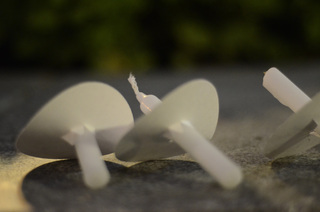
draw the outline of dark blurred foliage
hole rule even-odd
[[[285,61],[301,61],[318,60],[320,53],[320,1],[312,0],[262,0],[258,1],[242,0],[236,1],[226,0],[222,1],[214,0],[161,0],[157,1],[137,0],[95,0],[91,1],[77,0],[48,0],[44,1],[34,0],[17,1],[13,0],[2,0],[0,4],[0,68],[19,70],[33,69],[72,70],[78,69],[89,70],[104,70],[109,73],[114,73],[129,69],[144,70],[159,68],[175,68],[205,66],[218,64],[253,63]]]

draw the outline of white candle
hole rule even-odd
[[[309,97],[291,81],[281,72],[276,68],[270,68],[265,74],[263,80],[263,85],[275,98],[279,100],[279,102],[288,107],[294,112],[296,113],[298,111],[304,106],[311,101],[310,97]],[[320,127],[318,126],[311,134],[319,137],[320,131]],[[313,120],[318,124],[319,124],[319,120]]]
[[[71,87],[65,90],[51,100],[38,111],[21,132],[18,137],[16,144],[18,149],[22,152],[29,155],[38,157],[62,159],[73,158],[78,158],[82,170],[85,184],[89,187],[95,189],[103,187],[108,183],[110,176],[105,163],[101,156],[113,152],[117,143],[121,138],[133,125],[133,118],[131,110],[127,102],[117,90],[106,84],[98,82],[85,82]]]
[[[265,74],[264,78],[263,79],[263,86],[277,99],[283,104],[288,107],[293,111],[296,112],[299,110],[311,100],[306,94],[302,91],[292,82],[283,74],[277,69],[275,68],[270,68]]]
[[[238,166],[232,161],[221,151],[209,142],[187,121],[183,121],[181,122],[170,126],[168,130],[173,140],[194,158],[201,166],[205,170],[219,182],[224,188],[231,189],[237,186],[242,180],[242,173]]]
[[[134,76],[130,73],[130,75],[128,79],[129,83],[131,84],[136,96],[136,97],[140,104],[140,108],[143,113],[146,114],[147,114],[152,111],[155,107],[161,103],[161,100],[155,96],[153,95],[147,95],[139,91],[139,89],[137,85],[137,83]]]
[[[311,99],[294,84],[283,74],[277,68],[270,68],[265,74],[263,81],[263,86],[277,99],[283,104],[291,109],[295,112],[291,117],[278,128],[269,140],[264,149],[264,153],[269,157],[274,158],[282,157],[297,154],[311,148],[319,143],[317,138],[313,137],[311,138],[307,138],[310,134],[319,137],[320,129],[319,125],[316,129],[312,129],[320,122],[318,116],[316,115],[319,103],[317,98],[311,102]]]
[[[231,189],[237,186],[242,180],[242,174],[241,169],[222,152],[218,149],[200,134],[191,124],[188,120],[182,120],[179,122],[167,127],[167,132],[164,132],[164,136],[169,139],[174,140],[178,145],[192,156],[202,167],[205,170],[219,182],[224,188]],[[135,93],[138,101],[140,102],[140,107],[143,113],[147,114],[153,110],[157,106],[161,103],[160,99],[153,95],[146,95],[139,91],[137,84],[133,75],[130,74],[128,81],[130,82]]]

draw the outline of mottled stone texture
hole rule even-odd
[[[205,78],[214,83],[218,91],[220,100],[220,116],[218,126],[212,142],[227,154],[242,167],[244,175],[244,182],[237,188],[233,190],[224,190],[196,163],[187,155],[168,160],[148,161],[132,165],[121,164],[111,156],[105,161],[111,173],[112,179],[108,187],[98,190],[90,190],[84,186],[80,169],[77,160],[62,160],[46,164],[31,170],[22,181],[22,192],[25,198],[32,206],[35,211],[320,211],[320,158],[319,147],[314,148],[303,154],[272,161],[262,155],[261,149],[273,131],[290,115],[291,111],[280,104],[261,86],[264,68],[253,68],[249,70],[242,68],[235,69],[217,70],[219,72],[201,71],[191,74],[182,74],[143,76],[137,76],[137,80],[142,91],[146,93],[151,93],[161,97],[180,84],[194,78]],[[8,76],[0,78],[0,162],[7,164],[16,159],[17,152],[14,146],[14,141],[18,133],[35,111],[45,102],[63,89],[78,82],[93,80],[107,82],[119,90],[125,97],[132,107],[134,115],[137,119],[141,114],[134,96],[125,78],[117,78],[78,76],[61,78],[35,77],[16,77]],[[311,97],[320,90],[320,72],[313,67],[304,67],[302,72],[298,72],[296,67],[293,73],[288,71],[294,68],[287,67],[282,70]]]

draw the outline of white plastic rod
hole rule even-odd
[[[70,130],[71,131],[62,137],[65,140],[70,144],[75,146],[76,151],[81,168],[83,172],[84,181],[87,186],[92,189],[98,189],[103,187],[109,182],[110,178],[110,174],[106,167],[104,162],[101,157],[102,157],[101,152],[98,145],[95,137],[95,133],[91,131],[85,126],[81,126]]]
[[[243,177],[241,169],[222,152],[209,142],[187,121],[183,121],[169,127],[169,132],[174,141],[193,157],[201,166],[205,170],[219,182],[224,188],[229,189],[235,188],[241,182]]]
[[[276,68],[270,68],[265,74],[263,80],[263,86],[277,99],[284,105],[288,107],[293,111],[296,112],[299,110],[311,100],[306,94],[302,91],[292,82],[283,74]]]

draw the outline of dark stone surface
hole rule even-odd
[[[191,79],[198,78],[205,78],[212,82],[218,90],[220,101],[220,117],[216,132],[212,140],[214,144],[225,152],[242,167],[244,174],[244,182],[237,188],[233,190],[223,190],[197,163],[191,162],[188,155],[171,160],[148,161],[128,167],[108,161],[106,163],[110,170],[112,179],[108,187],[96,191],[86,188],[83,184],[79,167],[76,160],[66,160],[49,163],[31,170],[23,180],[22,191],[25,198],[32,206],[35,211],[320,211],[319,193],[320,173],[320,159],[319,146],[301,155],[289,157],[271,161],[262,155],[261,149],[269,136],[292,112],[275,100],[262,86],[263,71],[268,68],[254,68],[248,69],[239,67],[225,72],[212,72],[205,70],[188,74],[137,76],[137,80],[141,91],[161,97],[179,85]],[[34,77],[4,76],[0,78],[0,160],[9,163],[16,158],[17,152],[14,146],[15,139],[21,129],[42,105],[60,91],[79,82],[95,80],[105,82],[113,86],[123,94],[131,106],[136,119],[141,115],[138,104],[125,76],[118,78],[83,76],[55,77],[41,76]],[[297,72],[298,68],[291,67],[294,72],[285,72],[290,69],[281,69],[311,97],[320,90],[320,72],[314,67],[302,67],[304,72]]]
[[[275,160],[272,164],[272,168],[275,172],[279,179],[287,184],[296,188],[300,192],[307,196],[313,197],[314,196],[320,196],[319,184],[320,182],[320,159],[319,154],[313,154],[309,153],[308,155],[292,156]]]
[[[25,196],[30,203],[36,206],[36,211],[45,211],[48,207],[58,211],[71,211],[77,208],[87,211],[121,211],[125,209],[132,211],[195,211],[199,210],[204,211],[209,211],[213,209],[220,211],[230,211],[239,209],[248,210],[258,208],[262,211],[271,211],[278,208],[268,201],[265,201],[263,197],[258,193],[247,183],[245,183],[234,190],[230,191],[222,189],[217,183],[194,162],[177,160],[159,161],[150,161],[141,163],[128,168],[112,163],[108,162],[107,165],[111,173],[112,179],[109,185],[102,189],[96,191],[87,189],[83,184],[79,167],[75,160],[71,161],[61,161],[47,164],[37,168],[28,174],[24,179],[22,188]]]

